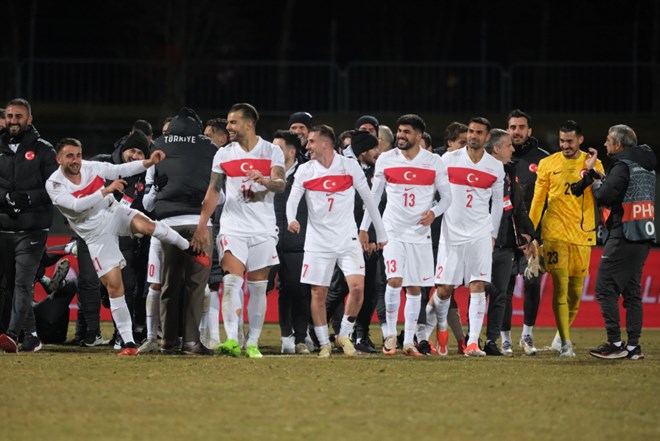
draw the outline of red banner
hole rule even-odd
[[[660,249],[652,249],[646,262],[641,281],[641,293],[644,310],[643,327],[648,328],[660,328]],[[599,305],[595,297],[595,284],[598,267],[603,248],[594,247],[592,252],[589,273],[585,280],[579,312],[573,327],[596,327],[603,328],[604,324]],[[554,327],[555,323],[552,308],[552,280],[549,274],[543,274],[541,282],[541,303],[536,325],[541,326]],[[514,292],[512,325],[521,327],[523,319],[523,294],[522,279],[519,275]],[[278,322],[278,294],[276,289],[269,292],[266,318],[266,322]],[[468,292],[466,288],[462,287],[457,289],[455,295],[463,320],[466,321]],[[70,238],[63,236],[49,238],[48,246],[67,243]],[[40,284],[35,284],[35,299],[40,300],[46,295]],[[75,321],[77,310],[77,302],[75,297],[71,304],[71,319]],[[111,320],[110,311],[102,307],[101,316],[102,320]],[[70,255],[72,276],[77,272],[77,261]],[[625,327],[625,309],[621,306],[622,329]],[[403,324],[403,307],[400,307],[399,322]],[[47,269],[48,276],[52,274],[53,266]],[[377,324],[378,320],[374,313],[373,322]],[[405,301],[405,297],[402,293],[402,306]],[[247,289],[244,283],[244,291],[247,296]],[[244,302],[247,306],[247,297]]]

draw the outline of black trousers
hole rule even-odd
[[[601,309],[609,342],[621,341],[620,318],[618,301],[620,294],[623,298],[623,305],[626,310],[626,329],[629,345],[637,345],[641,334],[643,314],[643,310],[641,298],[641,279],[643,267],[650,250],[650,243],[631,242],[622,237],[609,237],[605,243],[598,271],[596,283],[596,297]]]
[[[514,259],[514,252],[513,248],[495,248],[493,252],[492,261],[492,276],[491,281],[487,286],[487,291],[489,295],[489,300],[487,312],[488,316],[486,332],[486,339],[492,341],[497,341],[503,328],[504,321],[508,306],[508,330],[510,330],[511,314],[511,299],[508,288],[511,280],[512,266]]]
[[[310,316],[311,289],[309,285],[300,283],[304,252],[279,252],[279,258],[280,262],[278,274],[280,283],[279,290],[278,304],[281,335],[286,336],[294,335],[296,344],[305,342]]]
[[[97,332],[100,328],[100,311],[101,305],[100,282],[93,265],[88,247],[85,241],[81,237],[76,237],[78,254],[77,256],[78,262],[78,317],[76,325],[76,335],[84,339],[86,331],[93,332]]]
[[[7,330],[12,331],[18,335],[23,329],[28,333],[36,332],[36,327],[34,313],[32,307],[35,277],[45,250],[48,233],[46,230],[31,231],[10,233],[0,233],[0,275],[5,280],[3,284],[5,295],[12,296],[11,307],[11,314]]]

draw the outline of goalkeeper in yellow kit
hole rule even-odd
[[[591,249],[596,243],[597,214],[593,195],[589,184],[592,180],[585,164],[588,154],[579,149],[584,140],[580,126],[575,122],[569,120],[562,124],[559,133],[560,151],[541,160],[538,165],[537,179],[529,215],[534,227],[538,228],[542,217],[541,234],[546,270],[550,272],[553,280],[553,309],[561,345],[560,356],[575,356],[570,338],[570,327],[577,314],[583,287],[584,279],[588,272]],[[604,174],[602,163],[598,160],[595,166],[597,173]]]

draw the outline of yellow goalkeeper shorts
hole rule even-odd
[[[543,248],[544,266],[547,271],[551,271],[555,269],[563,269],[567,270],[570,277],[586,277],[589,267],[591,252],[591,246],[578,245],[560,241],[545,240],[543,244]]]

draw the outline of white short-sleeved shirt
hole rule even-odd
[[[486,152],[477,164],[473,163],[468,154],[468,147],[447,153],[442,157],[446,166],[452,193],[452,203],[444,215],[441,230],[440,242],[455,245],[465,243],[484,236],[497,237],[502,213],[504,169],[502,163]],[[492,200],[492,216],[491,213],[491,198]]]
[[[435,191],[449,193],[447,170],[440,156],[423,149],[411,160],[407,159],[399,149],[393,149],[380,155],[376,162],[374,176],[374,187],[384,180],[387,194],[387,202],[383,217],[383,221],[388,236],[407,243],[431,243],[431,238],[430,226],[424,226],[420,224],[422,214],[433,207]],[[376,199],[380,200],[380,195],[376,195]],[[363,221],[362,229],[366,229]]]
[[[106,179],[116,180],[121,176],[131,176],[146,171],[141,160],[122,164],[113,164],[109,163],[83,160],[80,169],[81,183],[77,184],[70,181],[59,168],[50,176],[46,184],[46,189],[53,203],[66,218],[72,230],[84,239],[88,239],[104,232],[104,224],[111,218],[107,216],[107,208],[117,202],[112,194],[102,195]]]
[[[258,137],[257,145],[248,153],[236,141],[218,150],[214,157],[212,169],[213,172],[226,175],[226,200],[220,223],[220,234],[247,237],[257,234],[277,234],[277,229],[274,208],[274,193],[268,192],[261,201],[247,201],[242,195],[267,190],[263,186],[245,177],[247,172],[254,169],[258,170],[265,176],[270,176],[272,168],[276,166],[284,167],[284,158],[281,148]]]
[[[305,251],[330,252],[351,248],[353,241],[357,240],[358,231],[354,216],[355,186],[362,186],[369,192],[365,176],[357,161],[335,154],[329,169],[315,160],[310,161],[299,166],[296,172],[291,194],[304,191],[308,210],[308,220],[304,247]]]

